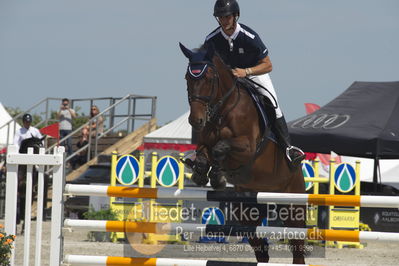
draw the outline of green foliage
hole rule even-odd
[[[10,261],[11,251],[13,249],[13,245],[15,238],[15,236],[13,235],[8,235],[3,232],[1,233],[0,234],[0,265],[10,265]],[[2,224],[1,226],[0,224],[0,228],[3,228]]]
[[[117,215],[113,210],[109,209],[102,210],[98,211],[95,211],[91,208],[90,210],[82,214],[85,219],[92,220],[115,220],[117,219]]]
[[[80,127],[89,121],[89,118],[87,116],[81,115],[76,115],[78,116],[74,119],[73,119],[72,123],[73,129],[76,129]]]
[[[362,231],[372,231],[368,224],[365,224],[360,222],[359,225],[359,230]]]
[[[12,118],[18,115],[23,113],[23,109],[22,111],[19,107],[14,108],[12,107],[5,107],[5,108]],[[36,125],[42,121],[42,119],[40,115],[36,114],[31,114],[33,119],[32,124],[32,125]],[[22,121],[22,116],[17,119],[17,123],[21,125],[23,124]],[[46,126],[46,125],[43,124],[38,127],[39,129]]]
[[[88,212],[83,213],[83,217],[86,219],[93,220],[117,220],[117,215],[113,210],[109,209],[97,211],[92,210],[91,208]],[[88,233],[88,239],[89,241],[98,242],[110,242],[111,240],[111,233],[109,232],[94,232],[92,231]]]
[[[89,119],[88,115],[87,117],[84,112],[79,113],[79,112],[81,108],[80,107],[76,107],[75,111],[77,115],[77,117],[72,120],[72,125],[74,130],[85,124]],[[19,107],[14,108],[12,107],[5,107],[5,108],[9,114],[13,117],[23,113],[23,109],[22,111]],[[42,117],[38,114],[32,114],[33,120],[32,125],[34,126],[43,121]],[[56,111],[50,111],[50,121],[54,121],[58,121],[57,116],[58,110]],[[17,121],[21,126],[22,124],[22,115],[21,117],[17,119]],[[48,126],[44,124],[40,124],[42,125],[38,126],[39,129],[46,126]]]

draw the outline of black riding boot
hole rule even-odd
[[[298,167],[305,158],[305,155],[303,151],[297,147],[291,145],[290,142],[290,138],[286,122],[284,116],[276,119],[274,125],[274,132],[277,136],[278,142],[285,152],[288,161],[291,167],[294,168]]]

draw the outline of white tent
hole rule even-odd
[[[192,130],[191,126],[188,121],[189,111],[188,111],[182,115],[175,120],[156,130],[148,134],[144,138],[144,142],[147,143],[151,142],[152,143],[163,143],[186,144],[191,144],[191,140]]]
[[[380,160],[380,164],[381,180],[382,183],[386,183],[399,182],[399,160],[395,159],[383,159],[385,160]],[[356,161],[360,161],[360,171],[361,181],[366,181],[371,182],[373,181],[374,161],[373,159],[345,156],[341,156],[343,162],[348,163],[355,165]]]
[[[22,127],[17,123],[13,122],[8,125],[10,126],[3,126],[8,122],[13,119],[4,107],[0,101],[0,145],[1,147],[7,145],[7,132],[8,134],[8,143],[12,145],[14,134],[14,124],[17,131],[18,130]]]
[[[399,160],[382,160],[381,162],[380,160],[381,174],[381,179],[382,183],[388,183],[392,184],[396,183],[396,187],[399,188]]]

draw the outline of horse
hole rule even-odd
[[[18,165],[18,195],[17,218],[17,224],[20,224],[24,220],[25,214],[26,186],[26,172],[27,168],[26,165]],[[33,148],[33,153],[38,154],[40,148],[44,147],[43,142],[46,136],[39,138],[33,137],[22,140],[20,145],[19,152],[26,154],[29,148]],[[33,191],[32,202],[37,191],[38,179],[38,173],[35,167],[33,167],[32,172],[32,177],[33,181],[32,186],[32,193]],[[44,210],[46,206],[47,201],[48,181],[49,177],[46,173],[44,176],[44,194],[43,203],[44,201],[43,210]],[[24,231],[24,221],[21,229],[21,235]]]
[[[285,159],[285,155],[276,142],[269,139],[271,128],[270,124],[263,126],[259,119],[260,115],[255,107],[254,100],[243,86],[246,82],[233,76],[230,67],[226,65],[212,46],[191,50],[180,43],[180,49],[189,60],[189,62],[185,76],[187,83],[188,100],[190,107],[189,123],[198,134],[198,140],[195,161],[185,161],[193,170],[192,180],[199,186],[207,185],[209,179],[213,188],[217,190],[223,190],[227,181],[234,185],[235,191],[305,193],[304,178],[300,167],[292,168]],[[258,262],[269,262],[268,245],[266,240],[256,237],[250,237],[249,242],[253,249]],[[304,264],[304,240],[290,240],[294,264]],[[301,218],[290,217],[285,221],[285,226],[304,228],[306,212],[305,206],[297,205],[293,209],[295,213],[302,214]],[[242,224],[258,226],[267,215],[262,205],[260,215],[255,219],[244,219],[238,222]]]

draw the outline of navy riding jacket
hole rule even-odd
[[[268,50],[257,33],[250,28],[242,24],[237,23],[236,31],[231,36],[227,36],[223,31],[221,27],[219,27],[212,32],[206,37],[205,44],[212,43],[224,62],[232,68],[247,68],[252,67],[258,64],[260,60],[264,59],[268,54]]]

